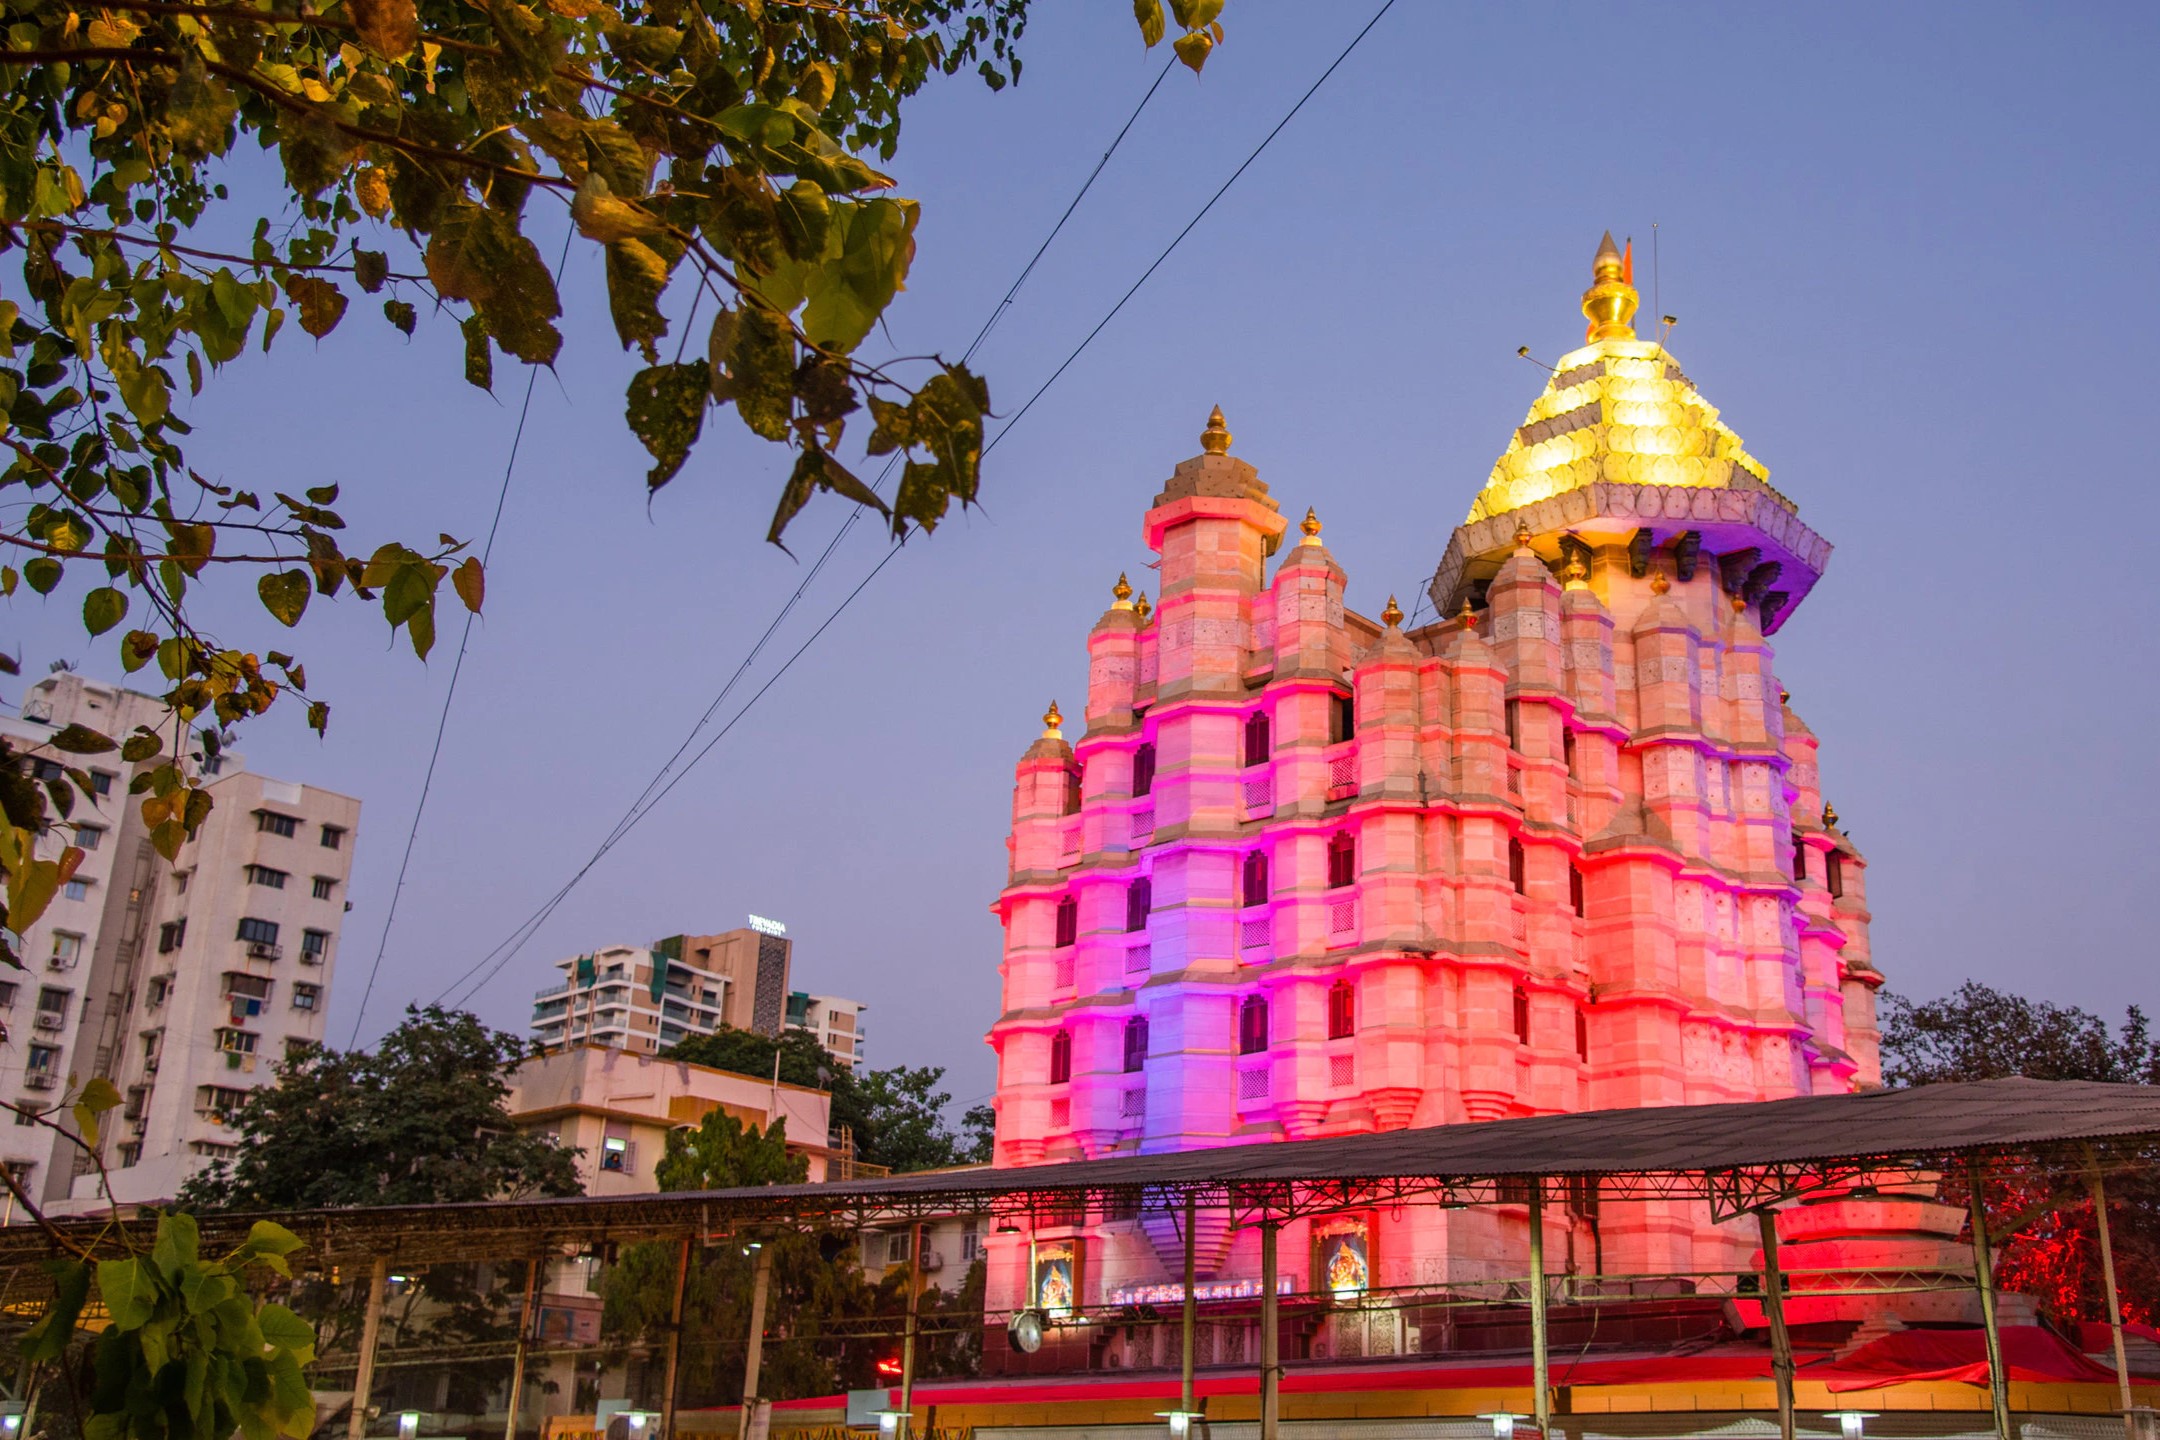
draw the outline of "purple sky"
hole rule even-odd
[[[1825,580],[1777,638],[1779,673],[1823,743],[1824,788],[1870,861],[1876,960],[1898,990],[1932,996],[1969,977],[2110,1012],[2155,994],[2141,899],[2154,894],[2155,672],[2133,627],[2156,582],[2143,540],[2160,528],[2149,428],[2160,104],[2149,77],[2160,17],[2150,6],[1448,6],[1402,3],[991,459],[983,509],[908,549],[478,997],[485,1018],[520,1030],[553,958],[596,945],[780,917],[797,937],[796,985],[869,1001],[872,1061],[947,1064],[960,1103],[987,1095],[1000,931],[986,910],[1001,882],[1012,767],[1051,696],[1080,710],[1086,633],[1121,568],[1150,590],[1139,517],[1216,402],[1287,511],[1317,505],[1360,610],[1413,599],[1543,378],[1514,349],[1548,359],[1580,341],[1576,304],[1600,230],[1635,238],[1646,313],[1677,313],[1674,353],[1836,552]],[[571,256],[569,345],[557,377],[543,374],[425,825],[363,1039],[479,959],[576,869],[700,714],[806,567],[760,542],[786,461],[722,412],[683,475],[648,508],[592,250]],[[229,369],[193,409],[195,465],[252,489],[341,482],[357,540],[484,534],[524,380],[504,361],[496,399],[462,385],[454,327],[434,319],[410,345],[358,304],[335,335]],[[997,96],[957,79],[914,104],[895,171],[924,208],[914,279],[889,316],[896,352],[961,351],[1156,72],[1121,5],[1044,4],[1027,35],[1024,83]],[[1369,16],[1372,6],[1238,0],[1205,78],[1174,73],[979,358],[1001,411],[1025,399]],[[326,743],[285,713],[243,736],[258,769],[359,794],[367,806],[330,1020],[335,1042],[350,1034],[450,669],[456,623],[428,666],[388,647],[378,611],[317,604],[296,643],[335,715]],[[74,586],[50,602],[19,594],[0,630],[32,675],[58,655],[115,678],[109,646],[81,639]],[[858,525],[737,699],[827,615],[883,549]],[[806,563],[844,516],[822,501],[791,532]],[[1651,295],[1651,223],[1661,226],[1661,295]],[[278,645],[259,610],[234,635]]]

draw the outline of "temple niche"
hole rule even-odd
[[[1583,300],[1587,343],[1563,357],[1440,555],[1428,595],[1437,620],[1409,630],[1394,596],[1372,617],[1347,605],[1348,577],[1311,509],[1293,524],[1215,412],[1196,456],[1176,465],[1142,522],[1162,587],[1153,607],[1123,579],[1087,637],[1090,680],[1075,742],[1055,706],[1017,768],[998,1018],[997,1165],[1244,1144],[1586,1109],[1772,1099],[1880,1084],[1864,862],[1821,799],[1816,740],[1779,687],[1772,641],[1822,573],[1830,553],[1660,342],[1636,337],[1630,260],[1606,238]],[[1285,1227],[1284,1270],[1296,1292],[1347,1297],[1369,1286],[1463,1286],[1521,1272],[1527,1207],[1502,1203],[1460,1210],[1407,1206]],[[1091,1213],[987,1238],[989,1308],[1043,1307],[1043,1283],[1083,1306],[1154,1303],[1177,1293],[1183,1243],[1167,1220]],[[1616,1276],[1742,1268],[1754,1251],[1753,1223],[1717,1228],[1699,1202],[1603,1202],[1590,1184],[1548,1203],[1546,1251],[1578,1270]],[[1197,1240],[1201,1299],[1227,1305],[1258,1294],[1257,1238],[1203,1214]],[[1360,1354],[1443,1348],[1451,1325],[1409,1309],[1333,1325],[1317,1345]]]

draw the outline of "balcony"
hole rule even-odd
[[[1354,797],[1358,792],[1357,761],[1354,745],[1346,743],[1329,756],[1329,784],[1327,798],[1332,801]]]
[[[1242,779],[1242,796],[1246,821],[1270,818],[1275,812],[1274,785],[1272,771],[1263,770],[1260,774]]]
[[[51,1071],[34,1069],[25,1072],[23,1083],[26,1089],[41,1091],[52,1090],[58,1086],[58,1076]]]

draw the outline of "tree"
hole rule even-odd
[[[2023,1076],[2036,1079],[2160,1084],[2160,1045],[2151,1038],[2142,1009],[2130,1006],[2119,1032],[2091,1012],[2005,993],[1970,979],[1948,997],[1922,1003],[1885,993],[1882,1049],[1886,1082],[1899,1086]],[[2091,1198],[2080,1176],[2030,1166],[1989,1187],[1989,1201],[2007,1238],[2002,1240],[1998,1277],[2005,1287],[2033,1295],[2059,1320],[2099,1320],[2106,1314]],[[2134,1165],[2113,1168],[2106,1180],[2113,1248],[2126,1316],[2144,1322],[2160,1317],[2160,1154],[2147,1153]],[[1946,1177],[1945,1197],[1964,1200],[1965,1180],[1956,1174]]]
[[[965,1140],[962,1156],[963,1163],[988,1164],[993,1160],[996,1123],[996,1113],[993,1105],[986,1102],[971,1107],[963,1114],[962,1127]]]
[[[869,1072],[861,1084],[868,1137],[865,1149],[867,1157],[898,1172],[948,1167],[963,1161],[959,1143],[942,1115],[952,1097],[936,1088],[945,1073],[943,1067],[897,1067]]]
[[[514,1033],[490,1030],[468,1012],[409,1005],[405,1019],[370,1052],[307,1047],[278,1068],[276,1083],[250,1091],[229,1117],[241,1138],[236,1158],[217,1162],[182,1188],[180,1205],[198,1210],[308,1208],[343,1205],[436,1203],[581,1193],[574,1155],[545,1138],[513,1130],[503,1106],[508,1090],[506,1071],[533,1052],[528,1042]]]
[[[337,488],[224,487],[188,468],[177,389],[194,394],[257,339],[266,351],[290,321],[318,341],[334,332],[358,294],[381,297],[382,322],[412,337],[424,312],[455,317],[464,378],[491,389],[496,355],[552,366],[564,343],[558,282],[531,233],[565,219],[599,264],[618,341],[644,361],[627,385],[625,421],[651,455],[651,490],[677,475],[715,408],[796,454],[768,530],[774,543],[816,493],[830,492],[885,513],[899,538],[975,501],[989,392],[980,376],[934,355],[873,365],[856,354],[908,277],[919,209],[862,155],[893,156],[902,104],[930,79],[971,65],[995,88],[1017,75],[1027,0],[533,0],[105,0],[82,11],[46,0],[0,0],[0,248],[21,254],[13,293],[0,298],[0,485],[25,492],[0,523],[0,542],[31,557],[0,569],[0,594],[55,591],[70,570],[92,573],[82,619],[92,637],[114,632],[126,671],[158,665],[173,732],[79,738],[149,766],[134,779],[156,847],[171,860],[211,807],[184,758],[196,719],[229,726],[297,693],[318,731],[329,719],[293,654],[223,644],[193,623],[188,598],[212,566],[242,566],[274,621],[295,627],[312,599],[351,590],[428,655],[442,581],[474,612],[485,597],[482,566],[453,538],[348,551]],[[219,173],[243,139],[277,155],[285,183],[274,205],[232,195]],[[1220,35],[1221,0],[1172,0],[1180,57],[1197,71]],[[868,409],[863,454],[900,464],[889,503],[849,470],[838,455],[851,417]],[[1150,46],[1165,35],[1160,0],[1140,0],[1135,15]],[[0,864],[27,863],[19,841]]]

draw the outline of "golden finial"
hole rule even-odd
[[[1042,717],[1045,727],[1044,738],[1063,738],[1060,727],[1062,723],[1062,715],[1058,704],[1053,700]]]
[[[1829,828],[1835,828],[1838,824],[1839,817],[1833,805],[1825,804],[1822,812],[1824,825]]]
[[[1518,551],[1531,548],[1532,532],[1526,520],[1519,520],[1515,533],[1515,545]]]
[[[1140,621],[1144,624],[1148,619],[1152,611],[1152,607],[1145,593],[1141,592],[1137,597],[1135,603],[1135,609]]]
[[[1226,427],[1224,416],[1218,405],[1211,409],[1207,427],[1200,438],[1204,452],[1210,455],[1222,455],[1226,453],[1234,438]]]
[[[1731,608],[1736,615],[1743,613],[1749,604],[1744,593],[1736,592],[1730,596]]]
[[[1654,595],[1663,596],[1669,591],[1671,582],[1668,576],[1661,568],[1652,572],[1650,586]]]
[[[1470,596],[1467,592],[1463,598],[1458,618],[1465,631],[1474,631],[1476,623],[1476,617]]]
[[[1314,508],[1309,507],[1307,514],[1300,526],[1303,536],[1302,545],[1321,545],[1320,535],[1323,528]]]
[[[1400,608],[1396,597],[1391,594],[1381,617],[1385,625],[1392,627],[1399,625],[1403,618],[1403,613]]]
[[[1789,705],[1790,699],[1790,694],[1789,689],[1781,686],[1779,693],[1779,697],[1781,705]]]
[[[1131,597],[1134,593],[1126,574],[1122,571],[1113,589],[1114,609],[1132,609]]]
[[[1564,572],[1565,587],[1570,590],[1586,589],[1588,569],[1583,563],[1580,552],[1571,551]]]
[[[1624,253],[1614,245],[1609,231],[1604,234],[1594,262],[1594,283],[1583,295],[1581,309],[1588,322],[1586,337],[1589,341],[1634,339],[1635,335],[1631,322],[1639,304],[1639,295],[1632,282],[1632,241]]]

